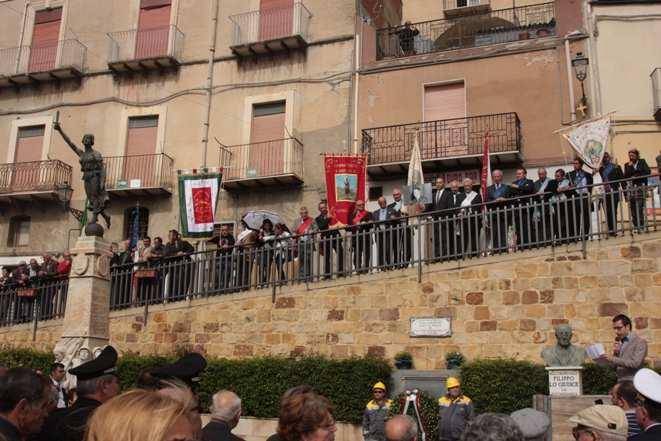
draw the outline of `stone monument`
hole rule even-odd
[[[582,364],[586,357],[586,352],[584,348],[573,345],[571,341],[573,333],[572,328],[568,325],[560,325],[555,328],[556,345],[543,350],[541,355],[546,365],[549,376],[549,392],[551,396],[578,396],[582,395]]]

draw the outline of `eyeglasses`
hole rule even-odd
[[[596,441],[597,438],[593,431],[589,429],[585,428],[577,427],[572,428],[572,433],[575,440],[578,440],[582,434],[586,433],[590,435],[592,439],[592,441]]]

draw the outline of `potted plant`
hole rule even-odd
[[[399,369],[412,369],[412,356],[409,352],[401,351],[396,354],[394,358],[395,362],[395,366]]]
[[[446,354],[446,363],[447,369],[457,369],[461,367],[465,361],[465,358],[461,352],[455,351],[451,351]]]

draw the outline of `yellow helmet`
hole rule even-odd
[[[448,377],[447,381],[446,382],[446,388],[448,389],[460,386],[460,384],[459,380],[455,377]]]
[[[386,391],[386,387],[384,383],[382,382],[378,382],[373,386],[373,390],[380,389],[384,391]]]

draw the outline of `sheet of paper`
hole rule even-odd
[[[586,350],[588,356],[593,359],[596,359],[605,354],[605,349],[602,343],[597,343],[587,347]]]

